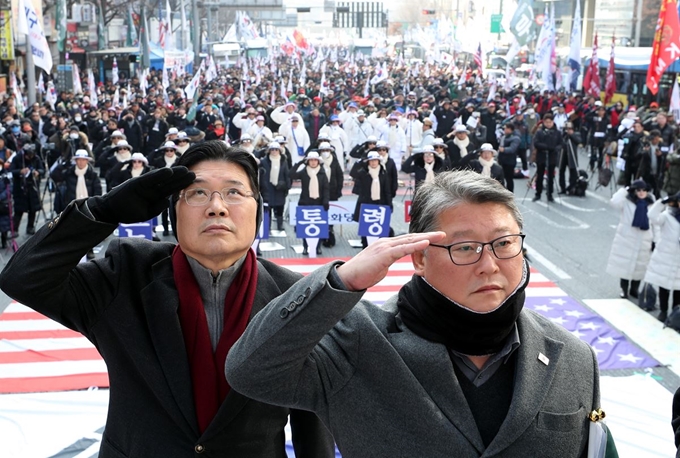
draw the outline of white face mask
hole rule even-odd
[[[81,122],[82,120],[82,118],[80,117],[76,117],[74,118],[75,122]]]
[[[79,138],[79,134],[75,133],[72,133],[68,136],[72,139],[74,139],[74,140]]]
[[[331,156],[331,153],[326,151],[325,151],[320,155],[324,158],[327,158]]]

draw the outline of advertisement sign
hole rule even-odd
[[[7,10],[0,10],[0,60],[14,60],[14,46],[11,22],[11,11]]]

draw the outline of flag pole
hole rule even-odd
[[[26,62],[27,84],[27,91],[28,105],[33,105],[36,101],[36,90],[35,67],[30,42],[27,36],[26,43],[27,50],[26,55]]]

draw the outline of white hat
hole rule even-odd
[[[177,147],[173,141],[168,141],[164,143],[159,149],[160,150],[170,149],[177,150]]]
[[[374,160],[380,160],[381,158],[380,154],[378,152],[374,151],[370,151],[367,155],[365,159],[365,161]]]
[[[324,150],[332,150],[330,143],[326,142],[322,142],[318,145],[318,149],[319,151]]]
[[[594,105],[598,107],[603,105],[601,101],[597,100],[599,101],[595,101]]]
[[[308,152],[304,159],[306,163],[307,162],[311,159],[316,159],[322,162],[322,160],[318,152],[313,150]]]
[[[357,114],[357,117],[364,116],[365,116],[365,112],[362,110],[358,110],[356,114]]]
[[[378,140],[376,136],[372,135],[371,135],[367,137],[366,142],[367,143],[377,143]]]
[[[148,165],[148,160],[142,153],[136,152],[131,155],[130,161],[141,161],[146,165]]]
[[[480,147],[480,151],[490,151],[495,153],[496,152],[492,145],[489,143],[483,143]]]
[[[85,149],[78,149],[74,154],[71,161],[75,163],[76,159],[86,159],[90,162],[93,162],[94,160]]]
[[[182,132],[179,132],[177,137],[174,141],[185,140],[189,141],[188,135],[184,131],[180,131]]]
[[[327,139],[325,140],[330,140],[330,135],[324,132],[320,132],[317,137],[318,140]]]
[[[281,144],[286,142],[286,140],[285,136],[281,135],[277,135],[274,139],[274,141],[279,143]]]
[[[377,142],[375,147],[376,149],[381,148],[385,148],[389,150],[390,146],[389,145],[386,141],[382,140],[381,140]]]
[[[246,133],[242,135],[240,140],[242,141],[240,142],[247,141],[252,141],[252,136]]]
[[[259,114],[256,118],[256,122],[259,121],[265,121],[265,120],[264,116],[260,115]]]
[[[112,148],[116,150],[116,151],[122,148],[126,148],[131,151],[133,149],[132,148],[126,140],[120,140],[116,145],[112,147]]]
[[[270,142],[268,145],[268,150],[277,149],[281,150],[282,149],[280,144],[277,142]]]
[[[425,145],[420,148],[420,153],[434,153],[434,147],[431,145]]]
[[[179,132],[177,128],[176,127],[172,127],[170,128],[169,128],[167,133],[166,136],[173,135],[177,135]]]
[[[461,124],[457,124],[455,127],[454,132],[456,133],[465,132],[463,133],[468,133],[468,130],[466,126]]]
[[[439,138],[435,138],[433,141],[433,147],[436,146],[445,146],[445,143],[443,139]]]
[[[124,133],[119,130],[112,131],[111,138],[116,137],[125,139],[126,137]]]

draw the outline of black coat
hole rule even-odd
[[[144,129],[146,136],[145,148],[144,153],[148,154],[159,148],[164,143],[169,127],[168,123],[162,119],[157,120],[152,116],[144,122]],[[157,121],[159,127],[155,127]],[[133,150],[136,152],[142,152],[138,150]]]
[[[560,149],[562,148],[562,134],[554,125],[551,130],[543,126],[537,130],[534,139],[534,145],[537,151],[536,162],[538,163],[545,164],[547,156],[550,163],[556,163]]]
[[[120,162],[117,161],[113,167],[108,171],[106,178],[108,187],[107,189],[109,190],[118,185],[132,178],[131,170],[132,168],[132,164],[130,161]],[[142,174],[148,173],[151,169],[146,164],[143,169]]]
[[[63,181],[65,185],[65,190],[63,198],[63,201],[66,205],[76,198],[76,189],[78,177],[75,174],[75,165],[65,168],[53,171],[51,176],[56,181]],[[102,195],[102,190],[100,178],[92,166],[88,166],[88,171],[86,172],[84,177],[89,197]]]
[[[408,157],[402,165],[401,170],[406,173],[414,173],[415,175],[416,187],[425,180],[427,173],[424,167],[424,161],[423,154],[417,153]],[[444,162],[437,154],[434,154],[434,164],[433,170],[435,174],[446,170]]]
[[[380,184],[380,200],[371,200],[371,187],[373,179],[368,172],[368,163],[364,161],[360,161],[355,163],[350,172],[350,176],[355,180],[355,184],[354,191],[358,196],[357,202],[353,216],[353,220],[358,222],[360,214],[361,204],[388,205],[392,208],[392,194],[386,170],[383,166],[380,166],[379,180]]]
[[[13,189],[14,211],[17,212],[38,211],[40,207],[40,193],[39,195],[41,177],[45,175],[45,168],[42,160],[36,154],[30,159],[25,157],[24,151],[20,151],[15,156],[8,170],[13,175]],[[26,178],[20,171],[24,168],[30,168],[31,172]],[[38,174],[37,178],[32,172],[36,170]]]
[[[270,181],[271,165],[272,165],[268,154],[261,159],[259,166],[260,168],[260,189],[264,202],[269,204],[270,207],[279,206],[284,206],[286,202],[286,198],[292,183],[290,175],[290,170],[284,157],[281,156],[278,179],[278,183],[275,187]]]
[[[329,201],[335,201],[339,200],[342,196],[342,192],[344,183],[344,175],[334,151],[331,153],[333,160],[330,167],[330,175],[327,175],[329,182]]]
[[[323,206],[325,210],[329,209],[330,196],[328,179],[322,166],[317,175],[317,178],[319,186],[319,198],[310,198],[309,191],[310,178],[306,170],[306,167],[304,161],[300,161],[294,165],[290,173],[291,179],[299,179],[301,182],[301,194],[297,205],[316,206]]]
[[[139,122],[135,120],[131,125],[125,120],[121,120],[119,123],[119,128],[126,136],[127,141],[131,146],[133,152],[143,152],[144,142],[144,138],[143,129]]]
[[[108,246],[106,257],[82,264],[77,263],[89,250],[112,233],[116,225],[93,221],[80,210],[78,200],[67,207],[61,215],[43,227],[21,247],[0,275],[0,288],[13,298],[71,329],[81,333],[93,343],[107,364],[110,383],[110,404],[99,456],[105,458],[187,457],[286,458],[284,429],[290,412],[297,457],[313,458],[334,456],[329,434],[313,414],[270,405],[246,398],[232,389],[219,408],[215,418],[203,433],[199,432],[193,398],[190,368],[178,315],[179,299],[174,280],[171,254],[176,245],[133,238],[114,238]],[[264,260],[258,260],[257,288],[250,319],[302,276]],[[197,456],[195,449],[200,443],[204,452]]]

